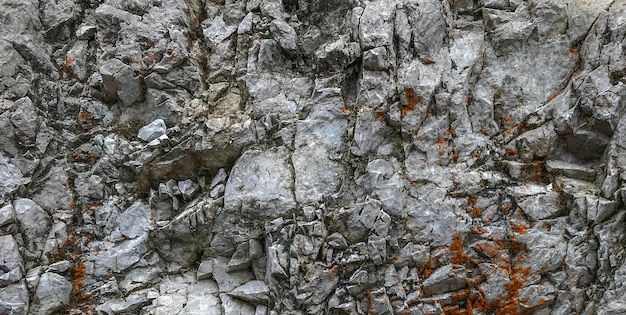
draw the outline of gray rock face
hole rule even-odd
[[[25,283],[22,280],[21,282],[13,284],[8,285],[0,288],[0,310],[9,314],[29,314],[29,293]]]
[[[32,200],[42,207],[49,209],[67,209],[71,208],[72,202],[72,194],[68,184],[68,175],[62,166],[54,165],[43,179],[43,183],[39,185],[38,190],[33,196]]]
[[[5,196],[13,193],[22,185],[29,183],[30,179],[27,177],[23,177],[23,174],[19,168],[13,164],[4,156],[0,156],[0,178],[3,180],[0,184],[0,196],[4,197]]]
[[[232,290],[229,294],[230,295],[251,303],[262,303],[267,304],[269,301],[269,288],[263,281],[255,280],[246,283]]]
[[[150,214],[149,210],[140,202],[135,202],[130,207],[120,214],[117,220],[120,233],[126,237],[132,239],[146,234],[151,229]]]
[[[467,286],[466,270],[463,268],[456,268],[449,266],[444,266],[436,270],[423,282],[425,295],[431,295],[444,293],[458,290]]]
[[[69,304],[70,299],[70,295],[73,285],[62,276],[58,274],[50,272],[46,272],[40,278],[36,292],[36,296],[39,302],[39,307],[38,314],[50,314],[60,307]]]
[[[46,236],[47,237],[50,226],[50,219],[48,215],[40,206],[30,199],[21,198],[14,201],[13,206],[15,212],[15,216],[20,226],[24,231],[23,237],[25,241],[26,248],[35,253],[40,253],[43,249]]]
[[[130,106],[142,96],[142,89],[138,81],[135,76],[133,69],[117,59],[106,60],[100,67],[99,71],[102,77],[102,89],[109,99],[115,100],[119,99],[125,106]]]
[[[626,311],[626,254],[624,169],[626,165],[626,62],[623,49],[626,30],[624,1],[494,0],[297,1],[293,0],[207,1],[124,1],[0,1],[0,235],[0,314],[339,314],[620,314]]]
[[[10,117],[11,122],[17,130],[18,137],[35,137],[39,126],[38,123],[38,116],[36,112],[36,109],[31,99],[26,97],[16,100],[14,105],[15,109]]]
[[[158,138],[166,133],[166,127],[165,122],[161,119],[157,119],[151,123],[141,128],[138,133],[137,137],[147,142],[151,141]]]
[[[270,30],[274,38],[278,43],[287,53],[292,54],[296,53],[298,40],[296,32],[289,24],[284,21],[280,19],[274,19],[270,25]]]
[[[294,179],[288,160],[288,150],[282,146],[270,151],[260,151],[256,150],[244,152],[234,166],[226,186],[224,194],[225,211],[242,209],[245,215],[262,216],[266,214],[267,209],[277,209],[292,210],[296,205],[291,189]]]
[[[0,276],[0,285],[5,286],[12,283],[18,282],[22,276],[24,268],[23,260],[20,254],[18,245],[14,238],[10,235],[0,236],[0,249],[2,249],[0,256],[0,270],[2,270]]]

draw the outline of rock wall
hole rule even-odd
[[[0,314],[562,314],[626,314],[626,192],[623,169],[626,165],[626,0],[240,0],[4,0],[0,2],[0,302]]]

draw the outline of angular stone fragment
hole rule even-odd
[[[283,4],[282,0],[261,0],[259,5],[261,13],[262,14],[269,17],[276,19],[277,19],[281,18],[284,10]]]
[[[137,137],[147,142],[151,141],[158,138],[166,133],[167,128],[164,121],[161,119],[157,119],[145,126],[140,129],[137,135]]]
[[[0,237],[0,270],[11,270],[17,268],[24,268],[23,261],[18,249],[18,245],[12,235],[4,235]]]
[[[360,17],[359,33],[362,49],[366,50],[371,48],[384,46],[392,44],[393,32],[393,19],[392,19],[396,6],[390,3],[376,2],[369,2],[365,7],[365,9]]]
[[[232,296],[243,300],[249,302],[257,304],[257,303],[261,303],[265,304],[269,303],[269,294],[270,292],[268,286],[262,281],[257,280],[253,280],[242,285],[234,289],[230,292],[228,294]]]
[[[231,271],[244,270],[250,267],[251,263],[249,242],[244,242],[239,244],[236,249],[227,266],[227,270],[230,272]]]
[[[542,231],[536,228],[526,230],[524,233],[517,234],[515,240],[520,242],[526,245],[528,250],[528,260],[533,263],[530,265],[531,273],[541,270],[552,271],[560,268],[567,253],[567,243],[562,235],[558,234],[558,232],[550,232]]]
[[[21,269],[22,268],[15,268],[5,273],[1,274],[0,275],[0,286],[5,286],[12,283],[15,283],[22,279],[23,275]]]
[[[135,76],[133,69],[118,59],[111,59],[106,61],[100,66],[99,70],[102,77],[102,89],[109,99],[114,100],[118,99],[126,106],[130,106],[140,98],[142,94],[142,88],[138,80]]]
[[[21,198],[14,201],[13,204],[14,211],[21,228],[25,231],[27,242],[26,246],[29,250],[37,252],[43,250],[46,236],[47,237],[50,226],[50,219],[48,215],[40,206],[30,199]]]
[[[0,78],[11,77],[15,75],[17,67],[21,64],[24,60],[19,54],[13,47],[10,42],[0,38]]]
[[[229,272],[227,269],[228,259],[224,257],[218,257],[213,259],[213,269],[212,274],[213,278],[217,283],[221,292],[229,292],[242,285],[250,281],[254,280],[254,276],[251,272],[247,270],[241,271],[235,271]]]
[[[48,268],[46,272],[62,273],[66,271],[71,268],[71,264],[69,261],[65,260],[51,264]]]
[[[59,274],[48,272],[42,275],[39,281],[36,292],[36,296],[39,302],[40,309],[38,314],[49,314],[58,308],[69,304],[70,300],[70,295],[72,288],[72,284]]]
[[[40,206],[49,209],[71,209],[73,195],[72,192],[68,186],[69,179],[66,171],[64,168],[65,165],[54,165],[47,174],[45,184],[41,190],[33,195],[32,199]]]
[[[353,146],[351,147],[351,151],[354,155],[363,156],[370,154],[383,155],[387,155],[391,153],[393,149],[393,145],[389,138],[390,138],[392,132],[391,129],[386,126],[384,113],[379,113],[367,110],[365,110],[358,113],[353,138]]]
[[[314,54],[316,59],[317,67],[318,71],[340,70],[345,68],[356,61],[361,55],[360,45],[355,42],[351,42],[345,37],[340,37],[338,40],[321,46]]]
[[[292,27],[286,22],[281,19],[274,19],[270,25],[270,30],[274,38],[283,49],[289,54],[295,54],[297,50],[297,46],[298,38],[296,33],[293,27]]]
[[[143,235],[134,239],[126,240],[115,246],[111,246],[111,247],[99,252],[94,262],[94,268],[97,270],[101,270],[103,274],[110,271],[118,272],[123,271],[140,261],[143,256],[148,252],[148,248],[146,244],[147,236]]]
[[[467,286],[467,272],[465,268],[461,266],[446,265],[435,270],[423,283],[423,293],[428,296],[459,290]]]
[[[97,200],[104,198],[104,185],[102,177],[97,175],[85,176],[88,174],[81,174],[75,179],[74,184],[78,195],[82,197],[91,198]]]
[[[374,314],[389,315],[394,314],[393,310],[388,297],[387,292],[384,287],[379,289],[370,291],[368,297],[369,299],[371,295],[371,300],[370,307],[368,311]]]
[[[213,260],[204,260],[206,261],[202,261],[198,267],[197,272],[197,277],[196,275],[197,280],[201,280],[210,278],[212,276],[213,270]]]
[[[188,292],[186,304],[182,312],[183,314],[194,315],[210,314],[220,309],[220,300],[218,294],[219,290],[215,282],[209,281],[204,281],[202,282],[194,283],[188,287]]]
[[[8,285],[0,288],[0,312],[8,314],[23,315],[29,314],[29,292],[25,283],[22,280],[21,282]]]
[[[178,182],[178,188],[180,191],[184,199],[187,200],[191,199],[194,195],[199,189],[198,185],[190,179],[186,179],[188,180]]]
[[[556,289],[554,285],[548,282],[545,283],[532,285],[528,286],[519,290],[519,299],[526,302],[523,304],[525,308],[530,309],[540,308],[545,305],[549,305],[555,300],[556,296]]]
[[[203,22],[203,33],[211,45],[211,46],[215,47],[228,38],[237,30],[237,25],[227,25],[221,16],[217,16],[211,23],[207,23]]]
[[[29,97],[19,98],[15,103],[15,111],[10,115],[11,122],[18,130],[18,137],[23,138],[24,136],[29,137],[35,137],[37,133],[39,126],[39,120],[36,108],[32,101]]]
[[[522,160],[527,162],[540,159],[546,157],[551,152],[551,148],[554,147],[557,139],[557,135],[552,122],[543,126],[526,132],[515,139],[519,156]]]
[[[550,191],[545,193],[532,195],[524,198],[519,198],[517,201],[518,206],[528,215],[535,220],[541,220],[551,218],[559,214],[562,210],[559,204],[559,200],[560,196],[559,193]]]
[[[77,27],[75,34],[77,38],[83,40],[87,40],[93,38],[96,33],[97,29],[95,25],[89,24],[84,23]]]
[[[9,162],[9,160],[0,154],[0,198],[4,198],[5,196],[14,192],[22,185],[24,185],[30,182],[29,178],[25,177],[17,166]]]
[[[564,161],[554,160],[547,160],[546,163],[546,170],[549,172],[561,175],[568,177],[587,181],[591,182],[595,180],[596,170],[590,167],[578,164],[570,163]]]
[[[91,73],[89,67],[87,60],[88,56],[88,41],[84,40],[79,40],[68,50],[64,64],[63,63],[64,70],[73,75],[81,81],[85,81]]]
[[[255,43],[254,47],[258,47],[258,52],[256,60],[256,65],[252,64],[247,65],[250,71],[255,69],[259,72],[278,72],[282,71],[285,67],[286,62],[282,47],[278,43],[275,39],[262,39]]]
[[[135,202],[120,215],[117,220],[120,233],[129,238],[135,238],[146,234],[151,228],[150,215],[150,211],[142,202]]]
[[[76,3],[70,0],[65,0],[63,1],[45,1],[42,6],[43,6],[42,10],[43,14],[42,21],[45,27],[49,29],[54,29],[67,22],[72,19],[76,9]]]
[[[119,288],[127,292],[130,292],[148,285],[151,283],[156,282],[155,279],[158,279],[160,273],[164,271],[158,266],[151,266],[149,267],[141,268],[141,267],[132,269],[126,274],[124,278],[119,284]]]

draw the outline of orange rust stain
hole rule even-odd
[[[425,268],[423,272],[424,278],[428,278],[432,272],[432,270],[428,268]]]
[[[527,226],[523,224],[516,225],[512,223],[510,223],[511,228],[517,233],[520,234],[524,234],[526,232],[527,228]]]
[[[450,298],[453,303],[456,303],[467,300],[468,297],[470,292],[469,289],[464,289],[450,294]]]
[[[482,253],[490,257],[491,258],[495,257],[498,253],[498,249],[494,244],[490,243],[481,243],[473,246],[473,248],[477,251]]]
[[[505,204],[500,207],[501,209],[504,213],[508,213],[508,210],[510,206],[511,205]]]
[[[418,104],[418,100],[415,91],[411,88],[405,88],[404,92],[405,94],[406,101],[406,105],[402,107],[402,117],[407,116],[408,112],[414,109],[415,109]]]
[[[85,268],[84,264],[81,260],[74,268],[73,273],[73,290],[78,291],[83,287],[84,287],[83,281],[85,277]]]
[[[506,149],[505,152],[505,157],[513,156],[517,155],[518,151],[514,149]]]
[[[475,218],[479,217],[482,213],[482,210],[480,208],[474,207],[470,207],[468,211],[468,212],[471,217]]]
[[[461,264],[470,260],[469,259],[463,252],[462,249],[463,241],[458,231],[456,229],[452,237],[452,242],[449,249],[452,257],[452,263],[455,264]]]

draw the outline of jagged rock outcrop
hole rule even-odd
[[[310,1],[280,0],[131,1],[9,0],[0,3],[0,260],[0,314],[607,314],[626,314],[625,152],[626,148],[626,0],[365,0]]]

